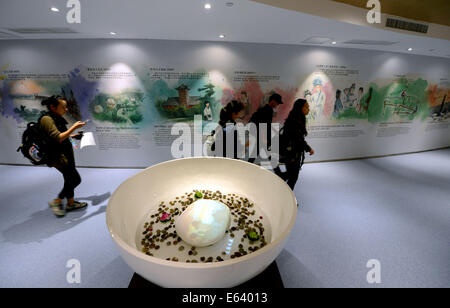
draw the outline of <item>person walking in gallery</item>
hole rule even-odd
[[[86,202],[79,202],[74,200],[74,190],[81,182],[81,178],[75,167],[75,163],[73,149],[69,137],[75,138],[80,137],[80,134],[71,134],[76,130],[84,126],[86,122],[77,121],[68,130],[66,126],[69,123],[62,117],[68,110],[66,101],[62,98],[58,96],[53,96],[43,100],[41,104],[47,107],[48,111],[45,115],[41,117],[39,123],[47,135],[55,141],[53,148],[55,159],[47,166],[54,167],[61,172],[64,178],[64,186],[57,198],[48,203],[56,216],[61,217],[68,211],[82,208],[88,205]],[[67,198],[67,203],[64,210],[62,202]]]
[[[278,109],[280,104],[284,104],[283,103],[281,95],[277,93],[273,93],[269,98],[268,103],[257,110],[251,117],[250,122],[255,124],[257,128],[257,135],[255,139],[257,140],[257,155],[259,155],[260,146],[263,142],[267,143],[267,149],[270,150],[271,142],[271,129],[272,119],[274,114]],[[259,129],[260,129],[259,125],[263,123],[267,124],[266,130],[267,128],[266,140],[259,140]],[[247,162],[253,163],[255,160],[255,158],[250,158]]]
[[[233,100],[221,109],[219,117],[219,124],[217,128],[213,133],[215,133],[220,130],[223,131],[221,135],[216,134],[216,139],[212,146],[212,151],[216,151],[217,147],[216,144],[221,141],[223,146],[222,149],[223,153],[216,153],[219,155],[225,157],[233,158],[237,159],[237,150],[238,140],[237,131],[235,130],[235,126],[236,122],[240,120],[244,116],[245,110],[245,105],[241,102]],[[232,154],[230,152],[227,156],[227,145],[230,147],[234,147],[234,150]],[[221,140],[219,140],[218,136],[221,136]]]
[[[208,101],[206,101],[205,106],[203,113],[204,119],[206,121],[211,121],[213,120],[212,115],[211,109],[210,106],[210,102]]]
[[[305,158],[305,152],[307,152],[311,155],[313,155],[314,151],[305,140],[305,138],[308,134],[306,127],[306,117],[309,112],[309,105],[305,99],[297,99],[285,122],[283,127],[280,132],[280,162],[284,162],[286,166],[286,172],[282,172],[279,166],[274,169],[275,173],[285,180],[293,191],[298,178],[299,174]]]

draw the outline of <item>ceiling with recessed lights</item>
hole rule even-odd
[[[306,45],[318,45],[334,48],[355,48],[410,53],[443,57],[450,54],[450,39],[441,39],[396,32],[334,20],[246,0],[132,0],[128,1],[116,0],[99,0],[93,1],[81,0],[81,24],[69,24],[66,19],[66,15],[69,10],[66,6],[67,0],[19,0],[9,1],[1,0],[0,5],[0,39],[120,39],[152,39],[214,41]],[[50,11],[52,7],[58,8],[59,12]],[[204,8],[207,3],[212,6],[208,9]]]

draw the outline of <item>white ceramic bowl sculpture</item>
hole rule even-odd
[[[106,213],[107,226],[125,262],[137,273],[149,281],[164,287],[231,287],[244,283],[262,272],[272,263],[282,250],[296,219],[297,208],[295,196],[286,183],[273,173],[256,165],[241,161],[224,158],[201,157],[173,160],[150,167],[133,176],[120,185],[110,198]],[[266,246],[249,254],[219,262],[201,263],[175,262],[147,255],[137,248],[142,221],[150,212],[159,206],[159,202],[192,190],[203,190],[231,192],[252,200],[266,218],[270,228],[271,236]]]

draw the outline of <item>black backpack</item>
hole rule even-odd
[[[29,159],[33,165],[37,165],[48,164],[54,162],[56,158],[55,147],[56,149],[55,141],[51,139],[48,135],[42,128],[40,124],[39,124],[42,117],[40,117],[37,122],[31,122],[27,124],[27,127],[23,133],[22,138],[22,142],[21,146],[16,150],[21,152],[25,158]]]

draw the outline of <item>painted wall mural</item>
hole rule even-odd
[[[72,90],[67,81],[51,80],[37,80],[27,79],[10,81],[5,79],[2,85],[1,104],[2,116],[15,118],[18,123],[36,121],[42,114],[46,112],[45,107],[41,106],[41,100],[52,95],[59,95],[67,99],[68,107],[68,116],[76,120],[80,120],[81,118],[79,107]]]
[[[174,42],[156,41],[98,42],[82,41],[64,43],[73,46],[71,57],[64,55],[52,62],[44,61],[52,46],[38,42],[0,42],[0,142],[9,143],[14,149],[27,122],[36,121],[45,110],[39,102],[44,98],[54,94],[64,96],[68,102],[69,111],[66,117],[70,121],[91,119],[87,128],[96,136],[98,147],[78,152],[80,165],[144,167],[156,162],[171,159],[170,147],[174,137],[169,134],[173,124],[184,123],[193,126],[194,116],[200,116],[204,123],[217,124],[221,108],[233,99],[243,102],[245,106],[243,122],[247,122],[255,111],[266,103],[272,93],[280,93],[284,102],[273,117],[275,122],[284,123],[296,98],[304,98],[309,102],[311,111],[308,116],[309,142],[317,147],[315,160],[337,159],[405,152],[450,146],[449,130],[450,114],[450,60],[444,59],[404,55],[403,64],[393,67],[382,64],[391,61],[391,54],[358,50],[322,49],[303,47],[238,44],[221,44],[220,49],[212,43]],[[5,146],[1,151],[1,163],[28,163]],[[35,59],[25,65],[14,53],[15,48],[28,49]],[[363,61],[372,55],[379,57],[380,64]],[[97,48],[104,48],[102,56],[94,52]],[[285,54],[282,58],[275,48],[282,48]],[[417,142],[417,131],[425,142]],[[210,132],[202,131],[205,136]]]
[[[434,120],[444,120],[450,118],[450,82],[446,81],[447,82],[442,82],[439,85],[435,84],[430,84],[427,90],[429,106],[429,111],[430,109],[429,116]]]

